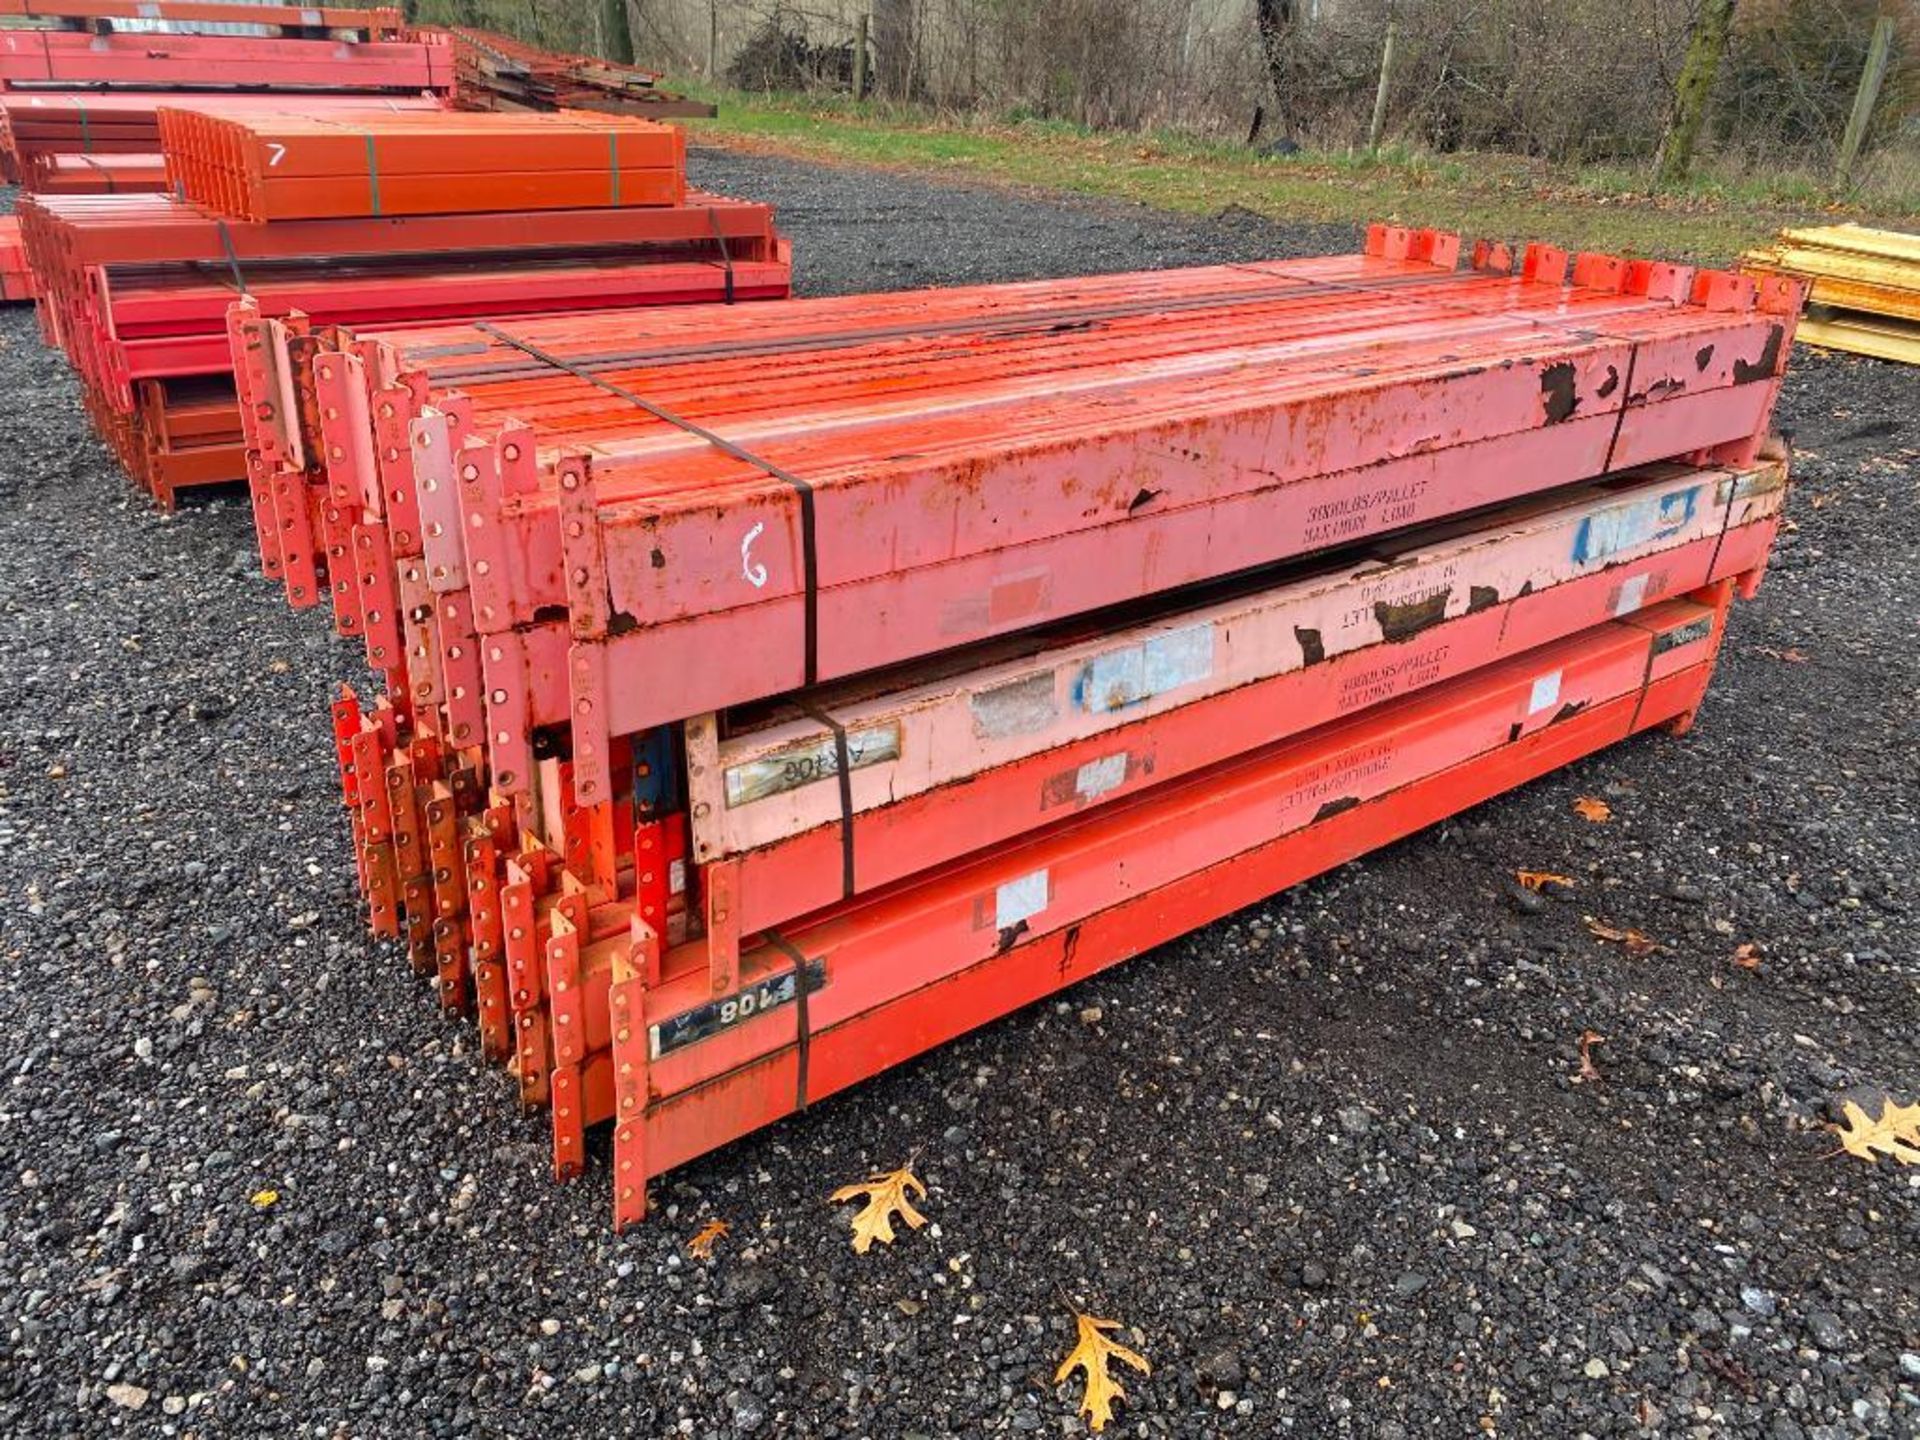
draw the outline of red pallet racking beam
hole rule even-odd
[[[291,115],[216,115],[162,109],[159,122],[170,176],[180,194],[224,216],[254,221],[563,209],[679,206],[686,200],[684,136],[679,130],[643,119],[568,115],[419,115],[366,112],[314,117]]]
[[[364,42],[208,35],[88,34],[44,30],[0,29],[0,86],[15,88],[94,85],[218,89],[232,86],[239,76],[247,86],[336,91],[446,91],[453,81],[448,46],[430,39]]]
[[[181,26],[200,24],[243,25],[298,31],[350,31],[388,38],[398,37],[404,28],[404,17],[399,9],[251,3],[236,5],[233,0],[0,0],[0,16],[73,24],[120,20]]]
[[[734,260],[778,260],[780,243],[770,206],[693,190],[684,206],[667,209],[616,209],[322,220],[265,223],[224,222],[225,237],[239,263],[308,259],[331,260],[387,256],[471,255],[505,251],[539,254],[724,243]],[[22,222],[38,235],[50,265],[70,269],[101,265],[226,263],[222,219],[168,194],[39,203],[29,198],[22,208]]]

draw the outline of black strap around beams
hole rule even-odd
[[[1635,339],[1631,344],[1622,386],[1623,391],[1601,473],[1605,475],[1613,472],[1615,455],[1627,414],[1632,402],[1633,386],[1641,342]]]
[[[850,745],[846,729],[826,711],[803,699],[797,702],[802,713],[830,730],[835,741],[838,790],[842,844],[843,898],[851,898],[855,892],[855,840]]]
[[[803,566],[804,602],[804,685],[818,684],[818,569],[814,490],[809,482],[708,429],[631,391],[513,336],[484,321],[476,321],[474,328],[546,365],[572,375],[633,404],[646,413],[700,439],[734,459],[757,468],[792,487],[799,497]]]
[[[237,292],[243,296],[248,295],[248,289],[227,221],[223,218],[216,218],[217,230],[231,273],[234,286]]]
[[[726,239],[720,227],[717,209],[708,205],[707,214],[714,239],[718,248],[724,271],[724,302],[730,305],[736,301],[734,269]]]
[[[762,932],[764,939],[793,961],[797,1012],[797,1037],[796,1112],[804,1111],[808,1104],[808,1085],[811,1029],[808,992],[807,960],[803,953],[777,930],[769,929]]]

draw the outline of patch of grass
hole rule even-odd
[[[1511,240],[1540,239],[1571,248],[1723,263],[1788,224],[1890,216],[1827,205],[1812,180],[1798,174],[1708,179],[1680,193],[1655,192],[1646,174],[1619,167],[1559,168],[1513,156],[1433,156],[1399,146],[1364,152],[1264,156],[1232,143],[1170,133],[1111,134],[1048,120],[939,115],[927,110],[837,98],[769,96],[705,91],[722,108],[718,120],[694,122],[694,133],[719,143],[833,162],[949,175],[1134,202],[1181,213],[1210,214],[1236,206],[1274,219],[1358,223],[1381,220]],[[1891,210],[1892,219],[1911,218],[1910,206]]]

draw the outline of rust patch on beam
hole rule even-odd
[[[1417,600],[1394,603],[1379,601],[1375,603],[1374,612],[1384,638],[1392,642],[1409,639],[1444,619],[1451,590],[1447,588]]]
[[[1736,359],[1733,367],[1734,383],[1740,385],[1771,379],[1777,371],[1784,337],[1784,329],[1780,324],[1770,326],[1768,339],[1759,357],[1751,362]]]
[[[1576,372],[1573,363],[1562,361],[1546,367],[1541,373],[1541,387],[1547,423],[1551,424],[1563,422],[1572,416],[1580,402],[1576,387]]]

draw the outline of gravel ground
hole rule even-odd
[[[1720,681],[1690,737],[1646,737],[1135,961],[668,1178],[647,1227],[613,1238],[604,1158],[569,1189],[547,1181],[544,1128],[357,915],[325,709],[352,656],[257,578],[243,500],[231,495],[156,515],[87,433],[70,379],[19,311],[0,318],[0,1016],[12,1038],[0,1111],[0,1422],[6,1436],[921,1435],[1080,1431],[1051,1375],[1072,1337],[1065,1297],[1126,1321],[1151,1362],[1108,1434],[1913,1436],[1920,1413],[1920,1174],[1840,1157],[1822,1123],[1856,1089],[1920,1100],[1915,703],[1920,687],[1920,370],[1800,353],[1783,408],[1801,450],[1793,523],[1760,599],[1737,612]],[[1080,206],[741,156],[698,154],[703,180],[779,203],[811,293],[1339,249],[1352,232]],[[917,1152],[932,1226],[858,1259],[827,1191]],[[1583,914],[1648,931],[1665,948],[1638,960],[1587,935]],[[1578,876],[1573,901],[1513,894],[1518,866]],[[716,1216],[734,1227],[709,1262],[689,1259],[687,1237]],[[1591,1028],[1601,1082],[1575,1084],[1577,1037]],[[1590,825],[1569,810],[1576,795],[1607,797],[1616,818]]]

